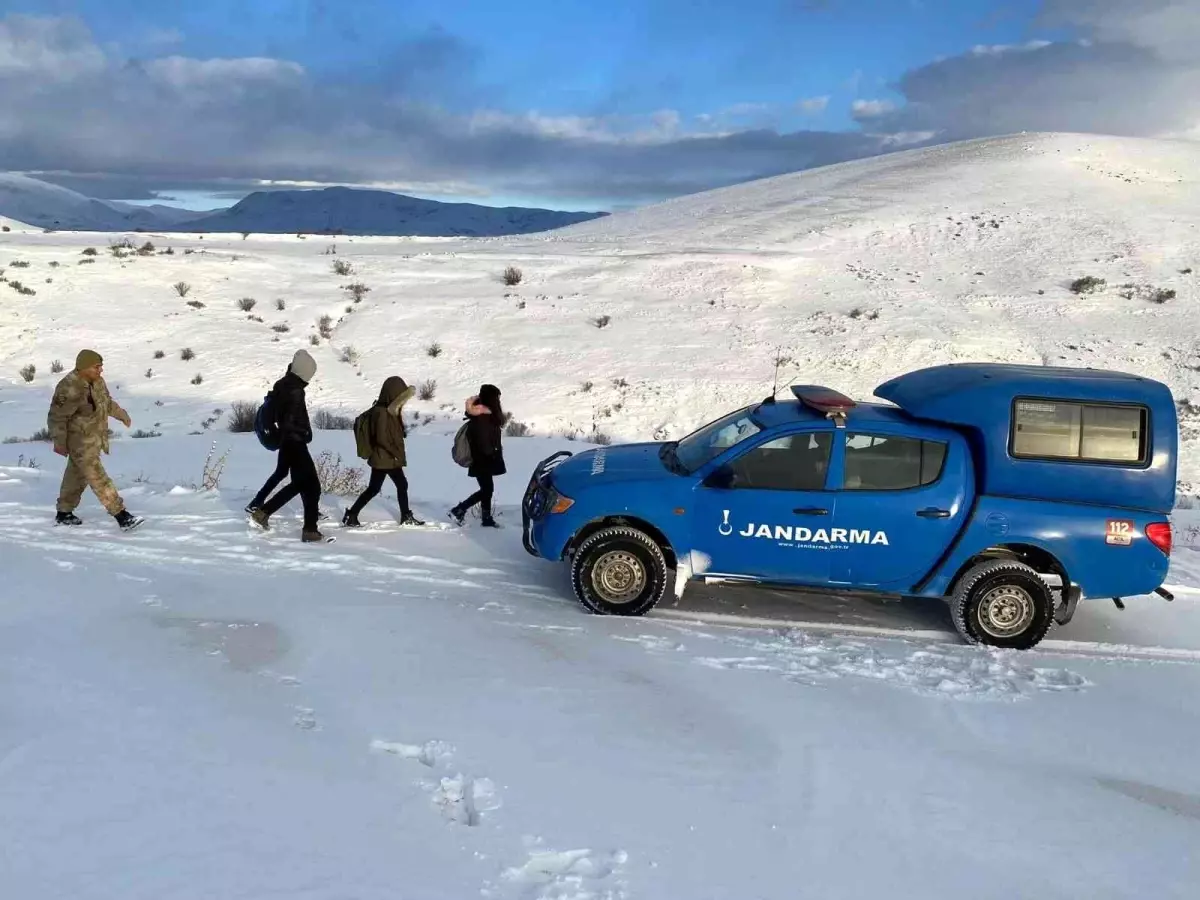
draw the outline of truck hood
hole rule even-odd
[[[657,443],[645,443],[606,447],[585,451],[566,460],[553,469],[552,479],[555,486],[568,496],[599,486],[623,482],[673,477],[659,458],[659,452],[662,445]]]

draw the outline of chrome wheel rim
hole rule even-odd
[[[604,601],[616,605],[632,602],[640,595],[646,584],[646,571],[641,561],[632,553],[622,550],[607,552],[596,561],[591,573],[591,580],[594,590]]]
[[[1030,627],[1035,617],[1035,604],[1031,595],[1023,589],[1014,585],[1004,585],[988,591],[980,602],[978,610],[978,619],[981,629],[992,638],[1005,639],[1019,635]]]

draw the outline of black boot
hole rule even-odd
[[[342,527],[355,528],[361,527],[361,524],[357,517],[357,515],[353,510],[349,509],[345,511],[342,520]]]
[[[139,526],[144,522],[143,518],[130,514],[127,510],[123,510],[119,513],[114,515],[114,518],[121,529],[125,531],[131,531]]]
[[[82,521],[72,512],[57,512],[55,524],[58,525],[77,526],[82,525]]]
[[[464,524],[465,512],[460,507],[456,506],[449,511],[450,518],[460,527]]]
[[[417,519],[411,511],[404,511],[402,514],[400,524],[403,526],[421,526],[426,524],[424,521]]]

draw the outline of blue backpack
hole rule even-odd
[[[256,413],[254,425],[256,436],[264,448],[273,452],[278,450],[281,444],[281,439],[275,416],[272,395],[268,392]]]

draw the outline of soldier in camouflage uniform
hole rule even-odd
[[[47,419],[56,454],[68,457],[57,504],[56,524],[73,525],[83,524],[73,513],[80,501],[85,487],[90,486],[108,513],[112,515],[122,529],[131,530],[144,520],[129,513],[101,462],[101,454],[109,453],[108,420],[110,416],[131,427],[130,415],[111,397],[102,375],[103,359],[96,351],[84,350],[78,354],[74,371],[64,376],[55,389]]]

